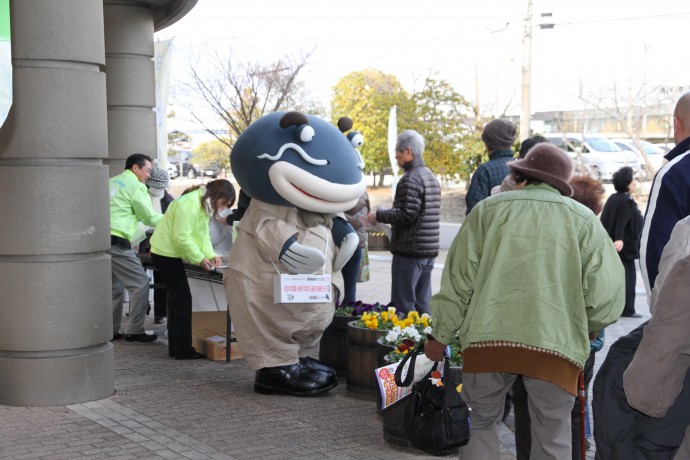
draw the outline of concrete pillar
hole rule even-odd
[[[109,158],[105,161],[110,167],[110,177],[123,172],[126,158],[133,153],[143,153],[155,159],[157,153],[156,142],[155,97],[154,65],[153,61],[154,51],[153,35],[154,31],[154,10],[140,1],[103,0],[104,15],[106,72],[107,73],[108,141]]]
[[[105,398],[114,393],[111,301],[110,260],[104,251],[109,248],[108,168],[102,164],[107,155],[106,81],[103,66],[105,62],[102,3],[91,0],[11,0],[14,101],[7,120],[0,130],[0,180],[2,195],[0,202],[0,255],[0,404],[33,406],[69,404]]]

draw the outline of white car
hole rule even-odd
[[[179,169],[177,164],[169,163],[168,163],[167,167],[167,171],[169,175],[170,179],[174,179],[178,177],[179,177]]]
[[[631,167],[636,175],[640,174],[641,166],[640,161],[636,152],[625,151],[603,136],[591,135],[585,136],[584,140],[582,134],[572,133],[551,133],[544,136],[549,142],[564,150],[572,159],[577,160],[580,151],[585,165],[595,179],[611,181],[613,173],[625,166]]]
[[[643,150],[652,166],[654,167],[654,172],[650,174],[646,174],[646,165],[639,152],[638,147],[632,139],[612,139],[613,142],[623,149],[634,152],[640,158],[641,170],[647,178],[651,178],[663,165],[666,161],[664,157],[667,151],[663,148],[643,140],[639,140],[639,145]]]
[[[671,142],[667,143],[654,143],[653,145],[661,148],[666,153],[675,147],[675,143]]]

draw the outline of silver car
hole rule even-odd
[[[667,152],[661,147],[644,140],[639,140],[639,145],[643,150],[654,169],[654,171],[647,174],[646,165],[639,154],[638,147],[632,139],[613,139],[611,140],[623,149],[634,152],[641,158],[641,165],[642,175],[647,178],[651,179],[655,173],[660,169],[666,161],[664,157]]]
[[[636,175],[640,174],[641,162],[636,153],[622,150],[619,146],[602,136],[588,135],[583,138],[582,134],[572,133],[566,133],[562,134],[552,133],[544,136],[548,141],[562,149],[577,162],[579,153],[582,157],[582,161],[593,177],[599,180],[611,180],[614,172],[625,166],[631,167]]]

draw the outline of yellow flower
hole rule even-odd
[[[403,326],[401,327],[404,329],[406,327],[412,326],[414,323],[414,321],[412,319],[408,318],[402,322]]]
[[[391,315],[395,315],[396,313],[396,308],[394,307],[388,307],[387,310]]]
[[[375,317],[373,317],[365,323],[368,328],[374,330],[378,329],[378,319]]]
[[[389,319],[389,313],[385,311],[383,312],[381,312],[380,316],[383,321],[388,321]]]
[[[420,318],[419,313],[416,311],[410,311],[407,316],[408,318],[413,320],[413,322],[417,322]]]

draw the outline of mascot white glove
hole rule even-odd
[[[343,267],[351,258],[357,248],[359,244],[359,237],[355,232],[347,234],[341,242],[339,249],[333,263],[333,271],[335,272],[340,271]]]
[[[291,274],[311,274],[324,267],[325,260],[325,256],[320,250],[298,243],[293,236],[284,245],[279,257],[279,260]]]

